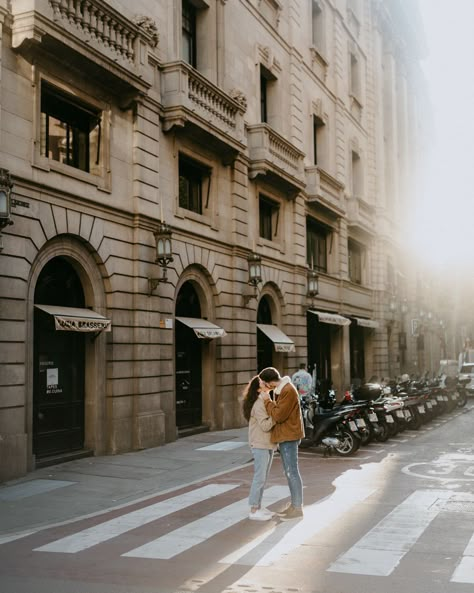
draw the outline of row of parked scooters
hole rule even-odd
[[[302,397],[301,404],[306,436],[301,442],[300,447],[322,446],[326,456],[335,452],[342,457],[354,454],[360,447],[374,441],[383,442],[405,430],[418,430],[422,425],[443,414],[449,413],[466,405],[467,399],[465,384],[447,376],[434,380],[412,380],[405,374],[398,383],[392,381],[387,384],[372,382],[352,387],[346,392],[342,401],[337,401],[333,390],[327,390],[325,394],[315,393]]]

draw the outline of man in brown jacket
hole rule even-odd
[[[282,520],[296,519],[303,516],[303,487],[298,465],[298,446],[304,435],[304,429],[298,393],[288,376],[280,377],[278,371],[272,367],[268,367],[259,373],[262,397],[268,414],[276,422],[271,432],[271,441],[278,445],[291,496],[291,504],[279,515]],[[270,397],[270,390],[274,390],[274,401]]]

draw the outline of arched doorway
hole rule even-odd
[[[178,429],[190,428],[202,425],[202,350],[201,341],[192,328],[178,321],[175,326],[175,363],[176,385],[176,424]],[[175,316],[186,318],[201,318],[201,307],[198,295],[192,283],[188,281],[182,285],[177,297]]]
[[[257,330],[257,372],[260,372],[264,368],[273,366],[273,360],[274,344],[264,332]],[[272,317],[270,301],[267,296],[263,296],[259,302],[257,314],[257,324],[272,325]]]
[[[79,450],[84,447],[85,416],[84,411],[85,339],[83,333],[72,331],[56,331],[54,318],[35,306],[34,317],[33,364],[33,452],[37,459]],[[72,265],[64,257],[55,257],[45,264],[37,280],[34,297],[35,305],[51,305],[84,308],[84,291],[80,280]]]

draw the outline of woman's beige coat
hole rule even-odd
[[[274,449],[277,447],[271,441],[271,430],[275,422],[267,413],[263,400],[259,397],[255,402],[252,408],[249,423],[249,444],[251,448],[266,449]]]

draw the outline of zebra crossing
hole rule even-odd
[[[32,551],[53,554],[79,554],[171,515],[186,508],[193,507],[199,517],[184,524],[121,554],[128,558],[168,560],[194,548],[228,529],[238,529],[239,524],[247,519],[248,507],[247,497],[241,498],[240,482],[207,484],[107,520],[36,547]],[[463,493],[440,489],[415,490],[391,510],[356,542],[326,567],[327,573],[340,573],[381,577],[392,575],[404,557],[411,552],[422,535],[434,521],[450,519],[445,512],[452,497],[459,500]],[[237,565],[252,567],[274,565],[333,525],[357,511],[356,507],[376,493],[376,487],[354,485],[349,496],[345,489],[336,488],[332,494],[306,507],[303,520],[292,522],[269,521],[246,543],[215,561],[220,565]],[[474,532],[462,551],[449,581],[457,583],[474,583]],[[271,486],[265,491],[264,504],[270,506],[287,499],[289,495],[287,486]],[[228,505],[202,514],[199,505],[210,500],[221,505],[223,499]],[[466,499],[473,496],[465,493]]]

